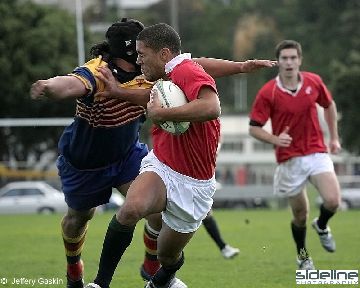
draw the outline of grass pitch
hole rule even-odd
[[[295,249],[290,230],[291,211],[286,210],[215,210],[214,215],[217,220],[225,241],[241,250],[240,254],[235,258],[230,260],[223,259],[215,244],[210,238],[202,226],[185,249],[185,264],[177,275],[191,288],[201,288],[278,287],[295,287]],[[60,225],[61,215],[10,215],[0,217],[0,287],[65,287],[65,261],[64,250],[60,234]],[[307,240],[307,245],[317,269],[360,269],[360,234],[358,224],[360,217],[360,210],[338,213],[331,222],[331,227],[337,243],[337,252],[327,253],[321,246],[317,235],[309,225]],[[143,221],[137,227],[132,244],[126,252],[115,274],[112,284],[113,288],[128,288],[143,287],[144,283],[139,276],[139,267],[142,262],[144,253],[142,238]],[[96,214],[90,225],[83,255],[85,266],[85,279],[88,283],[95,276],[104,235],[112,213]],[[318,214],[317,209],[312,209],[310,220]]]

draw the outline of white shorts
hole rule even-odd
[[[172,229],[181,233],[189,233],[197,230],[211,208],[214,200],[212,198],[216,189],[216,184],[215,177],[208,180],[199,180],[181,174],[173,170],[163,163],[161,163],[151,150],[148,155],[143,159],[141,164],[140,173],[148,171],[154,172],[160,176],[166,187],[167,191],[167,201],[166,210],[162,212],[162,220]]]
[[[334,172],[334,166],[332,161],[330,157],[327,153],[315,153],[309,155],[296,157],[289,159],[289,160],[278,165],[275,171],[274,178],[274,194],[285,197],[289,197],[294,196],[301,192],[310,176],[315,175],[326,172]]]

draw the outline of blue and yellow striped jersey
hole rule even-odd
[[[82,81],[88,90],[88,94],[77,99],[76,111],[74,121],[72,124],[65,128],[64,132],[59,142],[59,147],[60,153],[64,155],[73,166],[79,169],[93,169],[107,166],[119,161],[125,157],[131,148],[138,140],[138,135],[140,127],[145,118],[145,111],[144,107],[123,100],[97,97],[96,93],[104,90],[104,83],[96,77],[99,73],[96,68],[108,64],[99,57],[91,60],[82,66],[75,69],[70,75],[76,77]],[[132,89],[148,89],[152,87],[152,83],[148,81],[141,75],[128,82],[117,84],[122,87]]]

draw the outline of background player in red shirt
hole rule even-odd
[[[277,45],[276,52],[279,68],[279,75],[265,84],[260,90],[257,95],[250,114],[250,127],[249,131],[252,136],[260,140],[274,145],[278,164],[274,177],[274,192],[281,196],[288,197],[293,215],[291,226],[293,237],[296,244],[298,256],[297,261],[300,269],[315,269],[312,260],[309,256],[305,243],[306,233],[306,224],[309,212],[309,205],[306,190],[307,179],[314,185],[323,199],[323,203],[320,208],[320,216],[312,221],[312,225],[318,234],[322,245],[329,252],[335,252],[335,242],[327,224],[329,219],[335,214],[340,202],[340,190],[338,181],[334,171],[333,163],[328,154],[328,148],[331,153],[337,153],[341,150],[337,128],[337,110],[331,95],[320,77],[312,73],[299,71],[302,60],[302,53],[301,46],[297,41],[285,40]],[[317,104],[323,107],[325,119],[329,129],[330,137],[329,148],[324,143],[323,134],[319,124],[317,108]],[[272,135],[262,128],[269,118],[271,120]]]

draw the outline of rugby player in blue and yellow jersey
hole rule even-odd
[[[114,186],[124,195],[133,179],[138,175],[141,161],[148,152],[147,146],[139,142],[139,130],[145,119],[144,108],[149,98],[149,89],[153,84],[145,80],[141,73],[140,67],[136,64],[137,54],[135,48],[135,41],[138,34],[144,27],[142,23],[131,19],[124,19],[120,22],[115,23],[106,31],[106,41],[92,47],[91,52],[93,59],[66,76],[59,76],[45,80],[39,80],[32,85],[30,93],[33,99],[44,97],[59,99],[73,98],[77,101],[75,119],[64,131],[59,141],[58,147],[60,154],[57,161],[57,165],[66,202],[69,208],[62,221],[62,233],[67,259],[67,287],[83,287],[83,265],[81,258],[88,222],[93,217],[96,207],[109,201]],[[95,94],[104,90],[104,83],[97,78],[97,68],[105,65],[109,67],[116,78],[119,86],[129,88],[124,90],[124,94],[133,89],[138,91],[131,102],[118,99],[99,97]],[[161,230],[154,224],[150,224],[154,230]],[[161,221],[159,217],[159,226]]]

